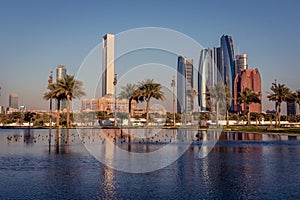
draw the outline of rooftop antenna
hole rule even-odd
[[[237,52],[239,56],[240,54],[240,48],[238,44],[237,46]]]

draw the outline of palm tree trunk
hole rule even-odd
[[[129,106],[128,104],[129,112],[129,117],[131,117],[131,104],[133,99],[131,98],[129,98]]]
[[[248,103],[246,106],[247,108],[247,123],[249,127],[250,125],[250,120],[251,122],[250,117],[250,111]]]
[[[129,98],[129,102],[128,109],[129,107],[128,120],[128,125],[131,125],[131,120],[130,122],[131,118],[131,108],[132,110],[131,105],[133,99],[131,98]]]
[[[226,125],[228,128],[229,124],[229,113],[227,109],[226,110]]]
[[[69,128],[70,124],[70,97],[67,97],[67,128]]]
[[[281,116],[281,103],[279,103],[278,106],[278,126],[279,128],[280,124],[281,118],[280,120]]]
[[[218,128],[219,126],[219,101],[217,101],[216,104],[216,124]]]
[[[148,129],[149,123],[149,115],[150,101],[150,97],[147,101],[146,108],[146,126]]]
[[[59,127],[60,117],[60,100],[57,100],[57,113],[56,122],[56,126]]]

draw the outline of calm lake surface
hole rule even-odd
[[[300,199],[300,138],[296,136],[285,136],[268,134],[203,132],[193,131],[181,133],[173,130],[158,130],[148,132],[144,130],[102,130],[98,129],[66,130],[52,130],[50,135],[48,129],[40,130],[0,129],[0,199]],[[148,153],[157,151],[170,144],[170,150],[176,152],[179,158],[166,167],[145,173],[129,173],[111,168],[99,161],[102,155],[106,156],[108,161],[114,163],[113,158],[121,159],[121,164],[127,163],[124,156],[113,151],[108,151],[106,145],[110,141],[125,152]],[[147,162],[141,162],[139,169],[144,169],[156,162],[148,158]],[[201,150],[201,146],[208,141],[213,141],[210,146]],[[203,158],[198,154],[204,150],[208,155]],[[178,153],[180,149],[185,149],[182,155]],[[136,166],[130,166],[132,170]]]

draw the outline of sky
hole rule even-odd
[[[101,41],[102,36],[108,33],[118,34],[131,29],[147,27],[160,27],[180,32],[193,39],[204,47],[210,47],[219,46],[221,35],[227,34],[232,36],[236,52],[247,53],[250,68],[259,68],[262,80],[263,102],[263,110],[274,109],[274,103],[268,101],[266,97],[272,82],[284,83],[292,90],[300,89],[300,83],[299,78],[300,70],[298,58],[300,54],[300,19],[299,14],[300,2],[296,0],[276,1],[267,0],[263,1],[256,0],[250,1],[219,1],[215,0],[207,1],[160,1],[156,0],[148,1],[91,1],[72,1],[6,0],[0,0],[0,84],[1,90],[0,105],[8,106],[8,94],[13,93],[19,94],[19,104],[31,109],[48,109],[48,102],[41,98],[46,91],[47,83],[50,70],[55,70],[58,64],[66,65],[69,74],[76,75],[81,65],[89,54]],[[198,60],[193,64],[198,66]]]

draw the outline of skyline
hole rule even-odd
[[[101,38],[107,33],[117,34],[133,28],[148,27],[162,27],[181,32],[194,39],[204,47],[218,47],[221,35],[227,34],[232,36],[235,50],[241,54],[248,53],[249,68],[258,68],[262,76],[263,110],[274,109],[274,103],[268,101],[266,97],[272,82],[276,79],[278,83],[284,83],[293,90],[300,89],[297,79],[300,71],[296,58],[300,51],[298,47],[300,43],[298,37],[300,31],[297,11],[300,7],[300,3],[296,1],[278,4],[269,2],[252,1],[241,4],[237,1],[215,2],[192,2],[181,4],[177,2],[162,2],[158,3],[133,1],[126,3],[91,2],[89,5],[78,1],[62,3],[58,1],[49,2],[28,1],[24,2],[11,1],[0,3],[1,44],[0,49],[0,84],[1,90],[0,105],[8,106],[8,97],[10,93],[19,93],[19,103],[30,109],[48,109],[48,102],[42,99],[42,95],[46,92],[48,78],[50,70],[54,70],[59,64],[66,66],[69,74],[76,74],[81,64],[90,51],[101,42]],[[181,9],[190,11],[183,16],[179,15]],[[115,14],[109,15],[112,9]],[[197,60],[194,65],[199,65]]]

